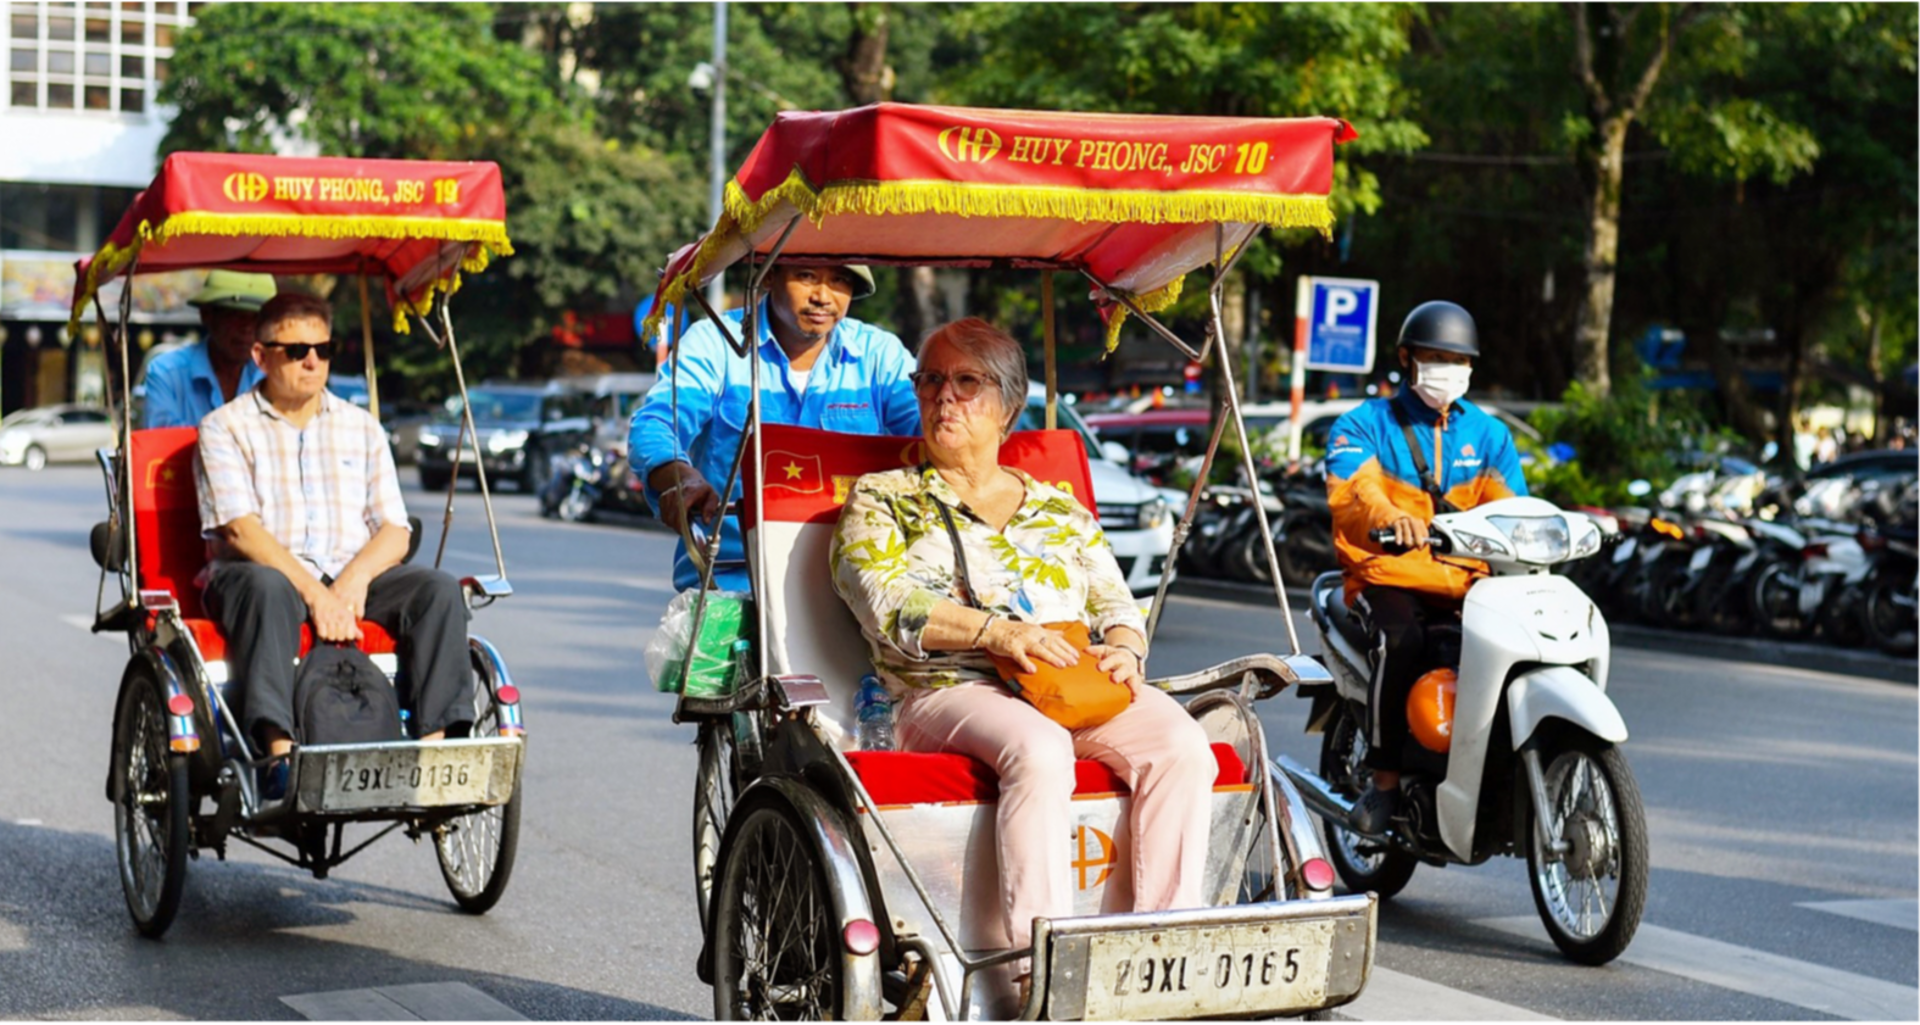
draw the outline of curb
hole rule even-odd
[[[1629,647],[1737,661],[1769,664],[1876,679],[1912,686],[1920,684],[1920,663],[1872,652],[1814,644],[1667,630],[1635,624],[1608,624],[1614,643]],[[1180,578],[1172,585],[1171,593],[1256,605],[1270,605],[1274,599],[1271,586],[1209,579]],[[1287,588],[1290,605],[1298,613],[1308,608],[1309,593],[1303,589]]]

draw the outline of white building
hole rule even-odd
[[[155,100],[178,36],[204,4],[162,0],[81,3],[74,0],[0,0],[0,52],[7,54],[7,87],[0,91],[0,411],[69,400],[98,400],[104,389],[104,360],[98,332],[89,325],[78,339],[67,339],[65,328],[75,260],[96,250],[135,196],[157,173],[156,153],[167,126]],[[198,323],[192,309],[182,306],[180,282],[136,289],[136,342],[147,348],[169,333]]]

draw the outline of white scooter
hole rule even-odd
[[[1325,573],[1313,583],[1312,611],[1332,680],[1297,689],[1314,702],[1307,730],[1324,734],[1318,774],[1282,755],[1280,765],[1324,821],[1330,857],[1349,889],[1390,897],[1405,886],[1417,864],[1477,864],[1495,855],[1526,856],[1537,909],[1556,945],[1573,961],[1603,965],[1629,945],[1645,905],[1649,845],[1638,786],[1618,746],[1628,738],[1624,721],[1606,694],[1611,640],[1605,619],[1582,590],[1549,568],[1600,552],[1603,534],[1591,518],[1534,498],[1513,498],[1434,517],[1429,543],[1436,554],[1484,561],[1493,575],[1475,582],[1466,596],[1459,623],[1427,627],[1429,663],[1459,668],[1446,753],[1437,753],[1409,739],[1403,758],[1400,810],[1383,835],[1359,836],[1347,828],[1347,812],[1369,781],[1367,705],[1381,648],[1377,636],[1343,600],[1341,574]],[[1376,532],[1375,542],[1390,544],[1391,530]]]

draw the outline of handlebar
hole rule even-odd
[[[1400,545],[1396,541],[1397,534],[1393,528],[1378,528],[1368,532],[1368,538],[1391,554],[1404,554],[1413,550],[1411,546]],[[1432,548],[1438,552],[1444,553],[1451,548],[1443,537],[1430,532],[1423,546]]]

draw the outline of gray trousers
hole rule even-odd
[[[376,622],[396,638],[399,658],[399,706],[410,714],[415,737],[473,721],[475,713],[474,687],[467,647],[466,624],[470,616],[457,580],[432,568],[402,564],[383,572],[370,583],[363,618]],[[242,695],[240,719],[249,737],[258,742],[262,725],[272,725],[295,735],[292,702],[301,625],[309,619],[309,610],[290,580],[277,569],[243,560],[218,563],[207,583],[203,600],[227,637],[230,669]]]

